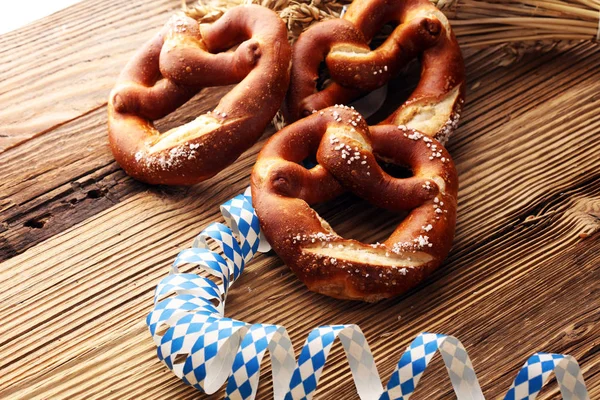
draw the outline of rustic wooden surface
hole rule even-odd
[[[211,222],[220,219],[217,206],[247,187],[249,171],[264,138],[228,169],[211,180],[191,188],[150,187],[129,179],[113,161],[106,140],[106,98],[115,78],[131,53],[179,7],[178,0],[114,1],[88,0],[0,38],[0,321],[0,398],[149,398],[198,398],[197,392],[182,383],[157,361],[154,346],[142,320],[151,308],[152,291],[180,249],[189,246],[194,235]],[[454,248],[446,264],[417,289],[400,298],[376,304],[337,301],[307,292],[274,254],[262,255],[250,266],[230,294],[227,315],[245,321],[283,324],[288,328],[298,350],[310,328],[327,323],[358,323],[365,332],[385,381],[406,345],[422,330],[457,335],[468,349],[487,399],[497,398],[505,393],[521,364],[535,351],[570,353],[580,361],[592,398],[600,398],[600,126],[600,47],[585,42],[559,51],[528,57],[508,67],[496,66],[503,53],[496,49],[474,50],[466,54],[469,84],[468,102],[462,122],[449,147],[457,164],[461,183],[458,225]],[[349,196],[318,208],[341,234],[363,240],[381,240],[391,231],[397,219]],[[316,398],[343,399],[357,397],[340,347],[335,347],[322,378]],[[450,383],[437,358],[416,391],[416,398],[453,398]],[[163,128],[176,125],[215,105],[226,89],[211,89],[159,124]],[[259,398],[268,398],[271,393],[269,367],[265,361]],[[555,382],[543,391],[543,398],[559,397]],[[395,83],[400,94],[404,81]]]

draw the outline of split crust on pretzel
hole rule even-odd
[[[342,19],[333,19],[313,25],[299,37],[293,49],[291,81],[284,107],[284,114],[287,121],[292,122],[323,108],[337,104],[346,104],[372,90],[385,84],[413,59],[419,57],[421,61],[421,77],[418,85],[405,103],[382,123],[396,125],[406,125],[444,143],[455,128],[458,121],[464,96],[465,84],[464,65],[460,49],[446,17],[427,0],[354,0]],[[386,24],[391,22],[399,24],[383,44],[372,51],[368,45],[377,32]],[[333,82],[321,91],[317,91],[318,67],[324,59]]]
[[[441,264],[452,246],[456,219],[457,173],[449,154],[438,141],[404,126],[382,125],[369,128],[361,115],[345,105],[325,109],[288,126],[270,138],[258,157],[251,177],[253,203],[265,235],[276,252],[310,290],[341,299],[363,300],[371,302],[395,296],[413,287]],[[384,243],[366,244],[341,237],[311,208],[311,204],[328,201],[347,189],[380,207],[395,211],[410,210],[409,214]],[[378,165],[378,159],[410,167],[413,177],[403,179],[391,177]],[[315,153],[318,163],[313,169],[306,169],[300,162]]]
[[[285,24],[272,10],[256,5],[246,5],[232,8],[213,24],[199,25],[197,21],[184,16],[174,16],[160,32],[137,52],[122,72],[110,96],[108,106],[109,141],[116,160],[127,173],[138,180],[153,184],[190,185],[212,177],[235,160],[259,138],[279,108],[288,86],[291,55]],[[221,99],[216,108],[188,123],[161,134],[154,126],[152,121],[166,116],[191,98],[204,87],[235,84],[239,84]],[[237,45],[236,51],[225,51]]]

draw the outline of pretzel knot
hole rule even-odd
[[[293,49],[291,81],[284,109],[285,120],[292,122],[323,108],[337,104],[346,104],[372,90],[385,84],[413,59],[419,56],[421,63],[421,77],[418,85],[405,103],[383,122],[394,125],[405,125],[444,143],[457,123],[463,101],[465,79],[463,62],[460,50],[446,17],[427,0],[354,0],[342,19],[333,19],[313,25],[299,37]],[[368,44],[387,22],[399,24],[381,46],[372,51]],[[320,91],[316,91],[320,63],[325,61],[333,82]]]
[[[131,177],[153,184],[190,185],[212,177],[236,159],[258,139],[279,108],[288,86],[291,55],[285,24],[274,12],[256,4],[232,8],[213,24],[201,25],[193,19],[183,16],[174,16],[160,32],[137,52],[122,72],[109,98],[108,110],[109,140],[115,159]],[[223,97],[215,109],[186,124],[160,134],[151,121],[164,117],[186,102],[204,87],[227,85],[240,83]],[[235,51],[225,51],[235,46]]]
[[[335,106],[320,111],[285,128],[270,139],[260,153],[252,175],[252,198],[264,233],[275,251],[310,290],[338,298],[376,301],[402,293],[415,285],[441,264],[451,248],[455,225],[458,182],[456,170],[448,152],[438,141],[405,126],[381,125],[369,127],[359,113],[346,106]],[[393,211],[411,211],[384,243],[366,244],[340,237],[309,205],[334,198],[346,189],[378,206]],[[380,167],[378,160],[410,167],[413,175],[408,178],[393,178]],[[309,170],[300,163],[311,155],[316,155],[317,165]]]

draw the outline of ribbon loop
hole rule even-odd
[[[311,330],[296,362],[292,343],[286,330],[283,326],[264,324],[249,324],[224,317],[224,305],[228,290],[241,274],[245,265],[259,252],[267,252],[270,248],[260,231],[259,222],[252,206],[249,189],[242,195],[237,196],[221,206],[221,211],[228,226],[216,223],[208,226],[196,239],[192,248],[181,251],[173,264],[172,273],[160,281],[155,291],[153,309],[145,319],[157,347],[157,355],[161,361],[186,383],[208,394],[215,393],[227,380],[226,399],[254,400],[257,392],[261,363],[268,349],[272,367],[274,398],[278,400],[312,399],[332,346],[338,337],[348,360],[357,391],[361,399],[408,400],[415,390],[426,367],[437,352],[441,354],[458,400],[485,400],[471,362],[463,345],[455,337],[425,332],[417,336],[404,352],[384,389],[372,354],[364,334],[357,325],[328,325]],[[528,360],[519,372],[504,400],[533,400],[554,371],[564,399],[575,400],[590,400],[579,365],[574,358],[568,355],[537,353]],[[218,285],[209,278],[177,271],[180,264],[195,264],[223,282]],[[213,240],[223,254],[210,250],[207,240]]]
[[[577,362],[572,356],[559,354],[543,353],[536,353],[527,360],[517,375],[504,400],[522,400],[536,398],[544,385],[548,382],[553,371],[555,373],[563,399],[574,400],[589,400],[589,395],[579,366]]]

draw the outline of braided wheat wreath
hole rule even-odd
[[[286,101],[285,114],[290,121],[305,117],[283,129],[271,138],[260,153],[252,174],[252,197],[262,230],[276,252],[311,290],[337,298],[376,301],[397,295],[414,286],[441,264],[451,248],[455,228],[458,180],[454,164],[443,144],[456,126],[463,101],[464,85],[464,65],[457,42],[445,17],[426,0],[354,0],[343,19],[325,21],[310,28],[300,36],[293,49],[291,82]],[[368,244],[342,238],[309,205],[332,199],[345,191],[350,191],[380,207],[394,211],[411,211],[384,243]],[[378,125],[369,127],[362,116],[351,108],[334,104],[348,102],[385,83],[416,55],[421,58],[421,79],[416,89],[403,105]],[[370,49],[368,43],[381,27],[388,22],[397,22],[398,26],[385,42],[375,50]],[[404,179],[392,177],[381,168],[378,161],[407,166],[412,170],[412,176]],[[319,65],[325,59],[334,83],[321,91],[315,92]],[[313,154],[319,164],[309,170],[301,162]]]

